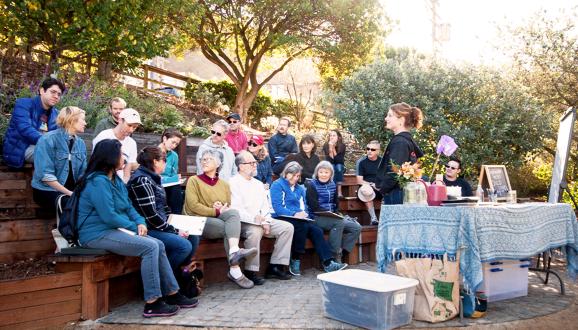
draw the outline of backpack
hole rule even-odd
[[[79,236],[78,231],[86,219],[78,226],[78,208],[81,191],[84,189],[84,184],[79,184],[74,190],[72,196],[62,195],[58,197],[56,202],[57,210],[56,218],[58,230],[63,238],[67,241],[70,247],[80,246],[79,241]]]

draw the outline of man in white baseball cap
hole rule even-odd
[[[134,109],[130,108],[126,108],[119,114],[119,122],[115,128],[104,130],[101,132],[93,139],[92,144],[93,148],[99,142],[105,139],[116,139],[120,141],[122,145],[122,151],[125,158],[126,164],[122,170],[117,171],[117,175],[126,183],[129,179],[132,171],[138,167],[137,158],[138,151],[136,141],[130,137],[138,127],[142,124],[139,113]]]

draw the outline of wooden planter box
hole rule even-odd
[[[29,279],[0,281],[0,329],[23,329],[46,328],[55,328],[71,321],[79,320],[81,316],[81,287],[82,275],[80,271],[48,275]]]

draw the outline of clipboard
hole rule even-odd
[[[300,218],[292,216],[278,215],[277,218],[282,219],[294,220],[310,222],[314,222],[314,220],[309,218]]]
[[[189,235],[194,235],[198,236],[202,235],[207,219],[206,217],[191,216],[171,214],[168,219],[168,223],[174,227],[181,230],[188,231]]]
[[[178,179],[180,180],[170,182],[166,182],[161,185],[164,187],[168,187],[172,186],[181,185],[185,182],[186,179],[184,178]]]
[[[338,219],[344,219],[344,217],[343,216],[333,212],[329,211],[317,211],[319,212],[314,212],[315,215],[328,217]]]

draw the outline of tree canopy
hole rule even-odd
[[[292,1],[274,0],[198,0],[193,2],[178,14],[174,16],[175,24],[194,48],[198,46],[204,56],[219,67],[231,80],[237,88],[238,92],[235,102],[235,110],[245,117],[250,106],[262,86],[268,82],[290,62],[299,56],[308,55],[317,58],[329,67],[334,66],[342,68],[359,64],[361,59],[367,55],[380,31],[379,25],[381,17],[378,0],[296,0]],[[277,56],[285,58],[279,64],[266,71],[263,66],[265,56]]]
[[[72,0],[37,0],[15,1],[0,0],[2,11],[0,15],[0,34],[28,51],[37,46],[49,52],[52,66],[57,67],[64,52],[66,52],[76,60],[94,59],[98,62],[110,64],[114,69],[135,68],[144,60],[159,55],[167,55],[174,42],[174,32],[167,21],[171,11],[180,9],[181,1],[162,0],[153,2],[145,0],[92,1]]]

